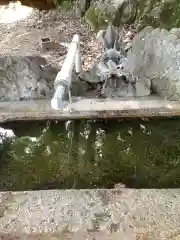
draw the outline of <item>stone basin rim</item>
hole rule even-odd
[[[106,119],[129,118],[137,118],[148,117],[152,118],[161,117],[169,117],[180,116],[180,102],[176,101],[169,101],[159,97],[150,96],[145,98],[136,98],[106,99],[94,99],[81,98],[74,99],[74,102],[72,104],[71,112],[67,108],[62,111],[57,110],[53,110],[50,105],[50,99],[36,100],[23,101],[9,102],[0,102],[0,123],[11,121],[38,120],[65,120],[98,119]]]

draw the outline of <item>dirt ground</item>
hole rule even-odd
[[[58,44],[61,42],[66,43],[70,43],[74,34],[79,34],[81,42],[81,51],[83,63],[83,68],[86,69],[92,66],[93,64],[101,54],[101,50],[100,43],[96,40],[96,36],[94,32],[90,29],[88,27],[81,19],[74,17],[72,13],[68,12],[64,12],[56,10],[48,11],[44,11],[40,12],[37,10],[22,6],[18,3],[14,4],[10,4],[9,6],[2,6],[0,9],[0,55],[40,55],[46,58],[49,63],[50,61],[54,67],[61,67],[66,51],[66,47],[55,47],[49,51],[42,52],[41,47],[41,39],[47,37],[51,39]],[[55,63],[52,63],[58,59],[60,60]]]

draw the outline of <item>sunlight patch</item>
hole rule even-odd
[[[11,3],[7,6],[4,6],[0,7],[0,23],[12,23],[17,21],[20,20],[27,18],[29,16],[33,9],[29,7],[22,6],[20,2],[16,2],[18,3]]]
[[[0,127],[0,137],[3,136],[11,137],[15,136],[12,130],[6,129]],[[0,141],[1,143],[1,138]]]

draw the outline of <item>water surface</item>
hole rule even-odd
[[[75,121],[63,122],[51,121],[11,122],[0,126],[5,129],[10,129],[14,132],[5,134],[1,132],[0,151],[0,190],[26,190],[62,188],[110,188],[119,183],[124,183],[127,187],[146,188],[165,188],[180,187],[180,118],[174,118],[172,119],[159,119],[147,121],[137,120],[111,121]]]

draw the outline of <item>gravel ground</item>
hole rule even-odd
[[[96,33],[81,19],[74,15],[73,11],[66,12],[58,10],[41,11],[23,6],[19,4],[12,3],[7,6],[0,7],[0,48],[1,50],[0,55],[40,55],[46,58],[48,62],[51,62],[53,67],[61,67],[66,53],[66,48],[62,47],[55,47],[51,50],[46,52],[41,51],[40,43],[42,38],[48,37],[56,43],[64,42],[67,43],[71,42],[74,34],[79,34],[81,42],[81,49],[83,68],[85,70],[92,67],[96,61],[100,58],[102,51],[102,47],[100,43],[97,39]],[[129,46],[134,36],[136,31],[133,26],[124,26],[124,28],[120,30],[125,44]],[[57,61],[53,65],[53,61]]]
[[[1,204],[0,213],[0,232],[5,234],[7,233],[12,236],[27,237],[24,239],[93,239],[91,235],[96,234],[95,239],[146,239],[179,239],[180,235],[180,215],[179,207],[180,189],[164,190],[138,190],[128,189],[121,187],[109,190],[55,190],[27,192],[0,193]],[[124,234],[120,238],[120,234]]]
[[[90,29],[88,27],[80,18],[74,17],[72,13],[68,12],[64,12],[55,10],[49,11],[44,11],[40,12],[37,10],[25,7],[18,4],[11,4],[8,6],[4,6],[0,8],[0,45],[1,51],[0,55],[17,55],[40,55],[46,58],[50,62],[60,59],[56,64],[52,64],[56,67],[60,67],[64,58],[62,57],[66,53],[66,49],[62,48],[55,48],[47,52],[42,52],[40,46],[41,38],[48,37],[57,43],[63,42],[67,43],[71,42],[72,38],[74,34],[79,34],[81,41],[81,49],[83,64],[84,69],[91,67],[94,63],[101,55],[101,48],[100,43],[97,42],[95,33]]]

